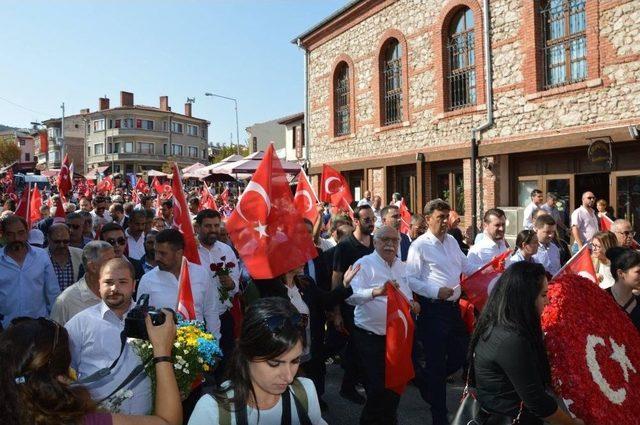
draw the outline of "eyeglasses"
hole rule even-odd
[[[285,325],[292,326],[301,330],[305,330],[307,326],[308,322],[308,315],[296,313],[295,315],[289,316],[277,315],[268,317],[263,321],[267,326],[272,334],[279,334],[284,329]]]
[[[396,244],[400,242],[399,238],[389,237],[380,237],[379,240],[384,244]]]
[[[114,239],[106,239],[106,242],[113,246],[119,245],[122,246],[126,245],[127,242],[125,238],[121,237],[120,238]]]

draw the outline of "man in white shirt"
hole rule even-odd
[[[498,208],[494,208],[486,211],[483,218],[484,236],[470,248],[467,257],[470,264],[475,270],[479,269],[490,261],[496,256],[509,249],[505,242],[504,237],[506,218],[504,211]]]
[[[560,253],[558,247],[552,242],[556,229],[556,225],[555,220],[548,214],[546,215],[540,215],[536,220],[534,228],[538,239],[539,245],[537,253],[533,256],[533,260],[541,264],[545,267],[545,270],[553,276],[561,269]]]
[[[57,298],[51,312],[51,319],[64,326],[68,321],[78,313],[89,307],[96,305],[101,302],[100,293],[99,272],[102,265],[115,256],[113,247],[108,243],[104,241],[90,241],[82,250],[82,262],[85,273],[78,281],[64,290]]]
[[[218,284],[215,289],[223,301],[220,319],[221,332],[220,347],[224,353],[231,353],[235,345],[234,331],[234,321],[230,311],[232,304],[231,300],[239,292],[240,269],[238,260],[232,248],[218,240],[221,223],[221,216],[219,212],[211,209],[204,209],[197,214],[195,219],[197,236],[200,243],[198,250],[202,266],[208,271]],[[228,275],[217,274],[211,270],[211,264],[234,264]],[[225,363],[229,355],[222,359]],[[221,373],[224,368],[220,366]]]
[[[361,258],[355,262],[354,267],[361,267],[351,282],[353,294],[346,302],[355,306],[354,321],[355,326],[353,335],[363,368],[367,400],[361,414],[360,423],[397,423],[396,413],[401,396],[385,387],[385,369],[387,302],[385,282],[389,281],[394,282],[414,307],[415,311],[419,311],[419,304],[412,302],[412,295],[406,276],[405,264],[396,256],[400,243],[399,233],[394,227],[382,225],[374,234],[374,252]]]
[[[108,396],[128,377],[133,370],[141,364],[141,359],[127,341],[120,356],[122,346],[121,333],[124,328],[124,320],[126,315],[133,307],[132,297],[135,273],[131,264],[123,258],[115,258],[108,261],[102,266],[99,277],[101,302],[82,311],[69,320],[65,326],[69,334],[71,357],[71,366],[77,371],[79,379],[84,379],[101,369],[108,368],[118,359],[114,367],[106,377],[86,385],[95,401],[99,401]],[[120,413],[143,415],[148,414],[152,407],[151,381],[143,371],[122,389],[131,391],[131,397],[124,400],[118,408]]]
[[[407,263],[409,284],[413,292],[417,294],[422,313],[418,316],[416,338],[424,346],[425,367],[416,367],[416,382],[423,398],[431,405],[431,411],[434,425],[448,424],[446,401],[446,378],[460,368],[465,362],[469,336],[461,317],[458,301],[461,293],[459,282],[461,274],[469,275],[475,271],[470,265],[455,239],[447,233],[449,214],[451,210],[449,204],[439,198],[431,201],[425,206],[424,211],[428,226],[428,231],[413,242],[410,247]]]
[[[368,189],[364,193],[364,197],[358,201],[357,207],[358,206],[367,205],[372,206],[371,193]]]
[[[140,281],[137,292],[138,296],[142,294],[149,294],[149,304],[158,308],[169,308],[176,310],[178,302],[179,279],[184,249],[184,238],[178,229],[165,229],[156,235],[155,256],[157,267],[146,273]],[[219,316],[224,312],[217,289],[218,285],[217,278],[213,278],[210,272],[200,265],[189,263],[189,272],[196,316],[198,320],[205,321],[206,329],[220,339],[220,320]]]
[[[107,223],[112,221],[112,217],[107,209],[107,201],[105,197],[101,196],[96,196],[91,203],[94,209],[90,213],[95,223],[99,218],[103,223]]]
[[[527,206],[524,211],[523,225],[524,229],[533,229],[533,219],[532,217],[534,212],[542,207],[543,203],[543,192],[538,189],[534,189],[531,193],[531,202]]]
[[[144,211],[140,210],[135,210],[131,212],[128,223],[128,227],[125,229],[125,233],[129,257],[139,261],[145,254],[144,239],[144,229],[146,222],[146,215]]]
[[[576,252],[586,243],[590,242],[593,237],[599,230],[599,221],[593,207],[595,204],[595,195],[591,192],[585,192],[582,196],[582,205],[571,213],[571,230],[574,241],[573,251]]]

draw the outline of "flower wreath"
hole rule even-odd
[[[548,295],[551,303],[543,311],[542,322],[552,375],[553,386],[572,413],[589,424],[607,425],[640,424],[635,409],[640,398],[640,334],[611,296],[589,280],[576,275],[564,275],[550,284]]]

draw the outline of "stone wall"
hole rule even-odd
[[[469,145],[471,129],[485,120],[485,108],[483,104],[452,112],[443,112],[438,104],[445,84],[437,78],[444,57],[439,39],[445,21],[455,9],[463,5],[475,10],[475,27],[478,32],[482,21],[480,2],[474,0],[422,1],[398,0],[344,31],[338,29],[332,38],[311,50],[309,70],[310,90],[310,106],[309,127],[311,165],[315,168],[324,163],[340,163],[394,157],[404,154],[435,151]],[[536,63],[531,63],[531,53],[536,47],[529,26],[537,0],[491,0],[491,40],[493,63],[495,124],[483,136],[483,144],[504,143],[537,135],[609,124],[618,121],[640,117],[640,2],[631,0],[587,0],[589,74],[586,81],[546,91],[531,89],[531,78],[538,78]],[[408,85],[403,92],[409,96],[407,120],[400,124],[380,128],[376,116],[379,110],[376,79],[380,46],[390,30],[401,32],[407,44]],[[339,56],[347,56],[354,62],[355,125],[350,136],[335,138],[330,124],[332,77]],[[484,170],[477,180],[488,179],[492,187],[479,204],[492,206],[499,191],[496,177]],[[482,46],[476,42],[476,59],[481,60]]]

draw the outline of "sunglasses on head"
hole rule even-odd
[[[308,322],[308,315],[296,313],[295,315],[289,316],[278,315],[267,317],[264,322],[272,333],[275,334],[281,333],[285,326],[291,326],[302,330],[306,329]]]

